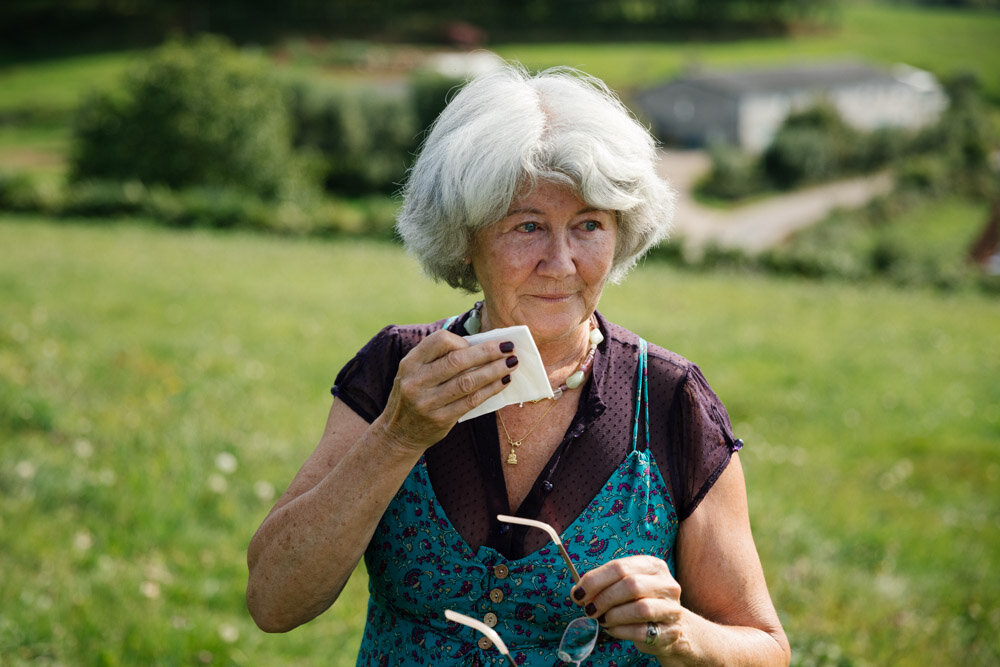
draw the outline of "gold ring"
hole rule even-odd
[[[659,631],[657,624],[651,621],[650,620],[647,624],[645,643],[650,646],[653,646],[655,644],[658,637]]]

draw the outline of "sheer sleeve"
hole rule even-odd
[[[678,383],[667,421],[668,441],[674,445],[668,448],[671,453],[670,469],[671,485],[674,490],[679,521],[690,516],[729,463],[732,453],[742,448],[742,441],[735,440],[727,411],[697,366],[691,363],[682,381]]]
[[[386,403],[403,354],[402,349],[402,341],[396,326],[387,326],[372,338],[340,371],[336,377],[331,393],[369,423],[373,422],[382,412]]]

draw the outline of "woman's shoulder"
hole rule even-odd
[[[369,352],[377,351],[379,353],[393,349],[401,351],[403,355],[427,336],[443,328],[449,320],[442,319],[434,322],[417,324],[387,324],[373,336],[364,347],[363,350]]]
[[[698,371],[697,364],[680,354],[651,341],[646,340],[649,371],[656,373],[666,373],[682,377],[686,376],[690,371]],[[602,318],[601,323],[609,343],[609,351],[613,354],[623,354],[633,359],[637,358],[640,342],[644,338],[628,329],[611,321]]]
[[[425,337],[442,328],[445,319],[434,323],[403,325],[392,324],[384,326],[355,353],[338,372],[331,390],[332,394],[345,402],[357,413],[370,422],[381,412],[387,399],[400,362],[407,353]]]

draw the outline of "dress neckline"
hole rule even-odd
[[[485,566],[500,560],[517,565],[526,563],[534,559],[547,557],[555,545],[550,540],[531,552],[517,558],[509,558],[503,555],[495,548],[487,544],[482,545],[475,550],[457,529],[441,503],[431,481],[425,457],[422,456],[412,471],[408,480],[415,474],[419,474],[429,490],[428,499],[435,515],[445,524],[444,528],[458,544],[463,557]],[[566,536],[581,529],[577,527],[590,512],[601,504],[603,494],[607,493],[609,489],[617,493],[618,485],[615,478],[626,476],[635,459],[651,467],[658,476],[662,476],[651,452],[647,449],[631,451],[601,486],[599,491],[576,517],[573,521],[558,532],[562,541],[567,542]],[[492,558],[487,558],[492,554],[496,555]]]

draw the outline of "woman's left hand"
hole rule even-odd
[[[585,573],[572,591],[572,599],[603,626],[606,632],[617,639],[632,641],[640,652],[655,655],[661,664],[752,664],[786,666],[790,663],[790,648],[769,594],[751,533],[742,468],[737,454],[695,510],[679,526],[675,554],[680,580],[673,578],[665,561],[651,556],[633,556],[612,560]],[[680,605],[682,584],[684,589],[684,606]]]
[[[582,607],[587,615],[597,619],[608,634],[619,639],[633,641],[640,652],[661,656],[682,653],[690,649],[685,626],[686,611],[680,604],[681,588],[662,559],[639,555],[610,561],[584,574],[572,593],[573,600]],[[651,636],[650,628],[655,628],[655,636]]]

